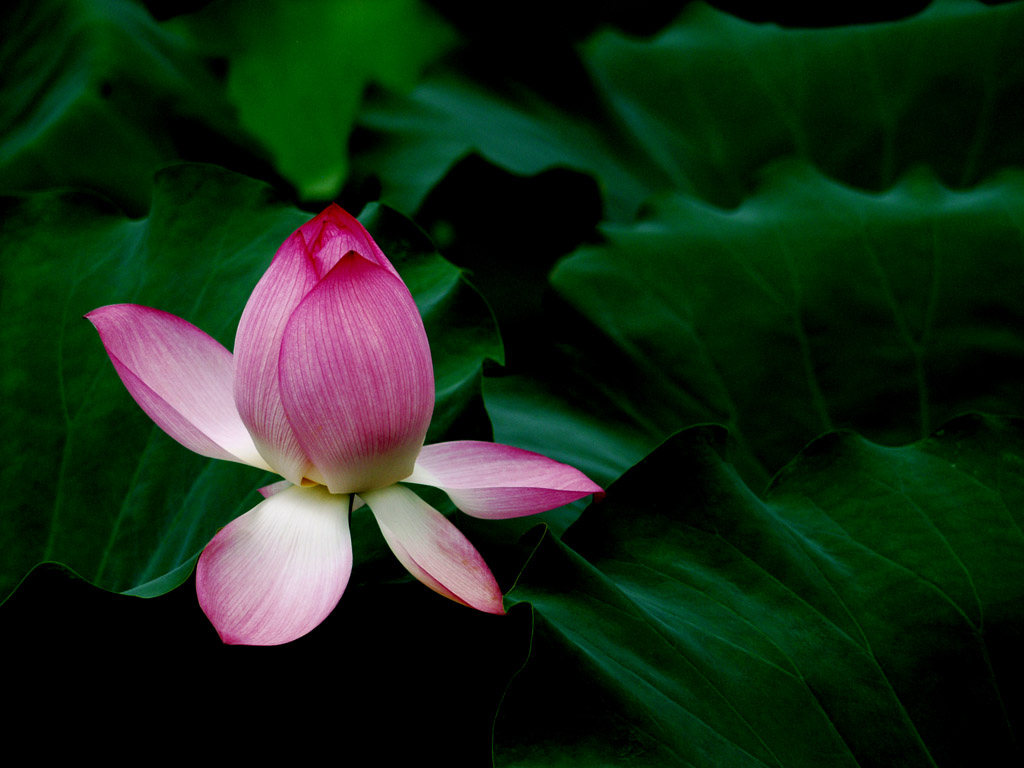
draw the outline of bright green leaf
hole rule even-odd
[[[441,54],[454,41],[452,31],[419,0],[280,0],[260,3],[257,12],[247,0],[221,0],[184,22],[197,31],[205,48],[229,60],[228,95],[238,108],[240,120],[271,152],[279,171],[295,184],[304,199],[331,199],[338,193],[348,173],[348,137],[365,89],[373,82],[395,92],[413,88],[424,66]]]

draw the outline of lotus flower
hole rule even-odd
[[[368,504],[390,548],[413,576],[443,596],[481,611],[503,615],[502,593],[484,560],[460,531],[405,484],[441,487],[465,513],[490,520],[536,514],[602,490],[575,468],[530,452],[494,443],[463,441],[423,446],[434,403],[433,369],[425,329],[410,292],[390,262],[358,221],[334,204],[288,237],[250,296],[239,323],[233,354],[190,322],[159,310],[128,304],[101,307],[88,313],[120,378],[139,405],[169,436],[196,453],[275,471],[285,479],[261,490],[266,499],[218,532],[199,557],[196,579],[199,603],[225,643],[271,645],[288,642],[313,630],[333,609],[345,590],[353,564],[349,520],[356,503]]]

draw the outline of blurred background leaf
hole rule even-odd
[[[389,91],[406,92],[415,85],[423,68],[454,43],[454,33],[430,8],[417,0],[256,0],[221,0],[170,24],[188,29],[196,36],[201,52],[227,60],[227,96],[237,108],[241,124],[270,150],[279,172],[295,186],[301,199],[328,200],[339,194],[348,172],[348,137],[366,89],[373,83]]]
[[[0,92],[0,193],[74,186],[102,193],[132,215],[141,215],[149,208],[154,172],[167,162],[184,159],[254,166],[265,175],[271,171],[253,155],[251,144],[237,128],[219,83],[209,75],[184,40],[160,27],[139,4],[130,0],[45,0],[5,3],[0,18]]]

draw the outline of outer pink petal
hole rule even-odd
[[[306,454],[317,469],[310,477],[327,485],[333,493],[362,492],[392,484],[411,474],[429,424],[434,398],[434,382],[428,342],[420,315],[406,286],[394,274],[351,252],[313,289],[292,316],[286,329],[281,349],[280,374],[282,404]]]
[[[289,480],[281,480],[258,489],[257,490],[264,499],[268,499],[272,496],[294,485]]]
[[[185,447],[204,456],[229,460],[269,469],[258,452],[236,409],[232,396],[233,361],[231,353],[218,342],[195,326],[172,314],[138,305],[122,304],[101,307],[85,315],[97,330],[114,367],[131,395],[156,424]]]
[[[350,251],[354,251],[370,261],[384,268],[397,277],[398,273],[359,221],[335,204],[331,204],[320,214],[302,226],[298,231],[302,233],[309,251],[316,265],[318,277],[323,277]]]
[[[307,488],[293,486],[276,493],[220,531],[200,555],[196,579],[199,602],[225,644],[274,645],[285,643],[304,635],[321,623],[338,603],[350,578],[352,555],[348,518],[349,496],[330,495],[322,486]]]
[[[490,570],[476,549],[454,525],[410,490],[399,484],[363,494],[371,509],[389,546],[408,571],[424,584],[440,594],[462,604],[493,614],[504,614],[501,592]]]
[[[260,452],[276,471],[295,484],[300,484],[311,466],[286,416],[282,405],[278,381],[278,363],[281,341],[288,319],[304,297],[316,283],[318,278],[315,266],[308,255],[302,233],[297,231],[279,249],[271,265],[256,286],[242,314],[235,340],[235,367],[234,396],[241,418],[251,433]]]
[[[602,489],[577,469],[538,454],[501,444],[472,441],[457,441],[424,446],[418,458],[415,471],[405,481],[443,488],[461,511],[477,517],[495,519],[523,516],[550,510],[591,494],[603,494]]]

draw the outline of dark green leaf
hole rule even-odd
[[[552,376],[547,385],[550,417],[527,434],[506,435],[517,428],[504,414],[517,408],[514,385],[487,389],[498,439],[533,447],[574,438],[585,469],[605,473],[608,458],[618,456],[620,472],[628,466],[629,444],[648,449],[673,430],[708,421],[727,425],[738,443],[736,461],[744,476],[757,488],[807,442],[829,429],[851,427],[880,443],[897,444],[917,439],[958,413],[974,409],[1008,413],[1024,412],[1024,392],[1017,371],[1024,369],[1024,304],[1024,175],[1011,172],[969,191],[950,192],[921,171],[881,195],[857,192],[827,180],[805,166],[776,167],[758,193],[736,210],[721,210],[682,196],[664,198],[635,226],[605,226],[606,244],[581,249],[554,269],[552,284],[581,317],[561,331],[577,374]],[[543,387],[534,386],[534,399],[544,400]]]
[[[373,148],[352,158],[359,174],[379,178],[383,184],[382,200],[404,211],[413,211],[458,160],[474,152],[518,174],[535,174],[552,167],[567,167],[592,173],[600,179],[611,209],[620,213],[631,210],[657,187],[644,178],[644,168],[657,175],[647,158],[614,130],[614,124],[580,115],[568,114],[532,93],[495,94],[491,89],[442,72],[429,77],[408,96],[382,96],[362,110],[358,121],[378,135]]]
[[[787,29],[744,22],[695,2],[675,25],[648,42],[609,33],[595,38],[583,53],[612,111],[656,162],[672,187],[724,206],[736,206],[757,183],[759,169],[777,158],[795,156],[807,160],[828,175],[855,186],[883,191],[917,164],[928,164],[948,187],[970,186],[1008,164],[1024,161],[1024,67],[1019,44],[1024,34],[1024,6],[1017,3],[992,8],[974,1],[938,0],[916,17],[900,22],[816,30]]]
[[[603,504],[593,505],[560,541],[548,535],[541,541],[510,597],[531,603],[536,624],[531,659],[506,696],[496,730],[497,765],[797,766],[920,766],[1018,763],[1021,757],[1014,735],[1024,713],[1019,647],[1024,637],[1024,423],[972,415],[959,418],[931,437],[903,448],[886,448],[849,433],[833,433],[812,444],[777,476],[762,502],[743,482],[726,457],[725,434],[720,428],[696,428],[676,435],[611,487]]]

